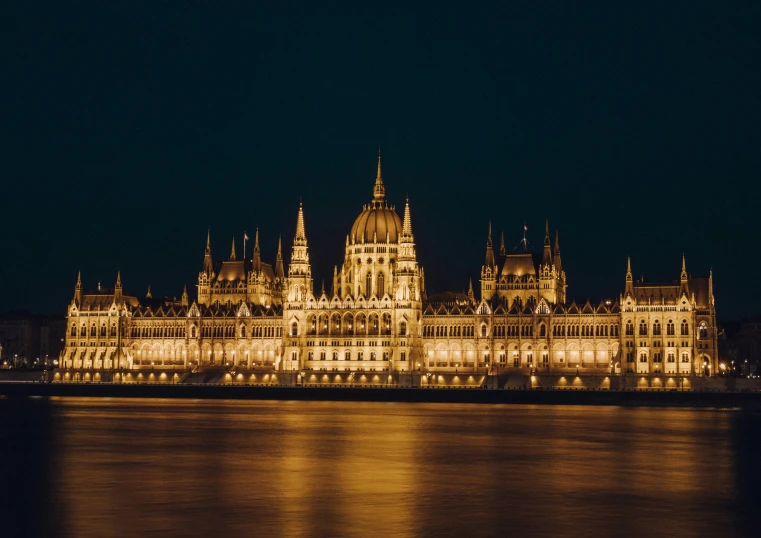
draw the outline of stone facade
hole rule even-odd
[[[503,237],[499,251],[495,252],[489,227],[478,298],[471,283],[469,293],[426,294],[424,272],[417,262],[409,199],[401,219],[386,199],[379,157],[373,195],[346,236],[343,264],[334,268],[330,289],[314,290],[303,207],[300,203],[287,277],[280,243],[274,267],[261,260],[257,230],[253,258],[237,260],[234,241],[229,259],[214,265],[209,233],[195,301],[191,302],[185,289],[180,300],[123,295],[120,274],[114,288],[85,294],[79,277],[68,310],[67,343],[59,359],[66,376],[78,371],[201,371],[218,367],[248,380],[293,376],[305,382],[346,383],[361,379],[389,383],[426,384],[440,376],[480,385],[485,377],[513,373],[524,375],[633,374],[676,376],[712,374],[718,368],[717,337],[712,278],[693,278],[687,273],[684,259],[679,280],[657,284],[633,281],[630,265],[627,269],[623,293],[595,304],[569,302],[557,231],[552,245],[547,225],[542,253],[529,252],[525,238],[517,252],[506,252]]]

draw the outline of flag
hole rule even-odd
[[[244,232],[244,238],[245,240],[249,240],[249,238],[246,232]]]

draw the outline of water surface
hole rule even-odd
[[[301,402],[258,402],[82,398],[42,400],[0,400],[0,413],[4,518],[16,536],[109,537],[268,536],[759,536],[756,509],[759,502],[759,415],[730,410],[549,406]]]

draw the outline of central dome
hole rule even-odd
[[[395,211],[393,206],[389,206],[385,201],[385,188],[383,184],[381,170],[380,150],[379,150],[376,181],[374,188],[374,198],[372,202],[364,207],[362,212],[355,221],[350,232],[350,242],[355,243],[370,243],[377,241],[385,244],[387,233],[389,243],[398,243],[398,239],[403,229],[402,221]]]
[[[350,241],[354,243],[371,243],[375,240],[384,243],[386,242],[386,235],[388,232],[388,241],[391,243],[398,243],[398,238],[402,231],[402,222],[400,218],[393,208],[385,204],[382,205],[377,202],[373,202],[365,207],[361,214],[358,216],[353,225],[350,234]]]

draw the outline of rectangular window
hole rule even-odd
[[[401,352],[400,355],[400,361],[404,362],[405,360],[406,362],[406,352]]]

